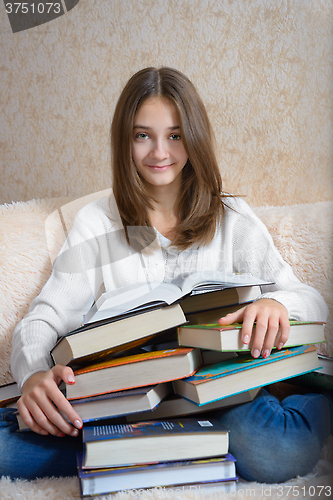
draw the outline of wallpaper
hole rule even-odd
[[[132,74],[143,67],[168,65],[183,71],[195,84],[206,105],[216,135],[216,151],[224,181],[224,190],[243,195],[253,205],[280,205],[332,199],[332,48],[333,0],[71,0],[61,0],[62,14],[43,24],[24,29],[24,24],[14,32],[5,0],[0,5],[0,203],[38,198],[62,196],[81,196],[108,188],[111,184],[109,131],[113,110],[121,89]]]

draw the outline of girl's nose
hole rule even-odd
[[[150,153],[150,156],[159,160],[162,160],[168,157],[169,155],[167,147],[164,141],[165,140],[156,140]]]

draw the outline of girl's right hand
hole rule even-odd
[[[18,410],[24,423],[34,432],[45,435],[50,434],[62,437],[66,434],[73,436],[77,436],[83,424],[80,418],[64,395],[63,395],[58,386],[61,381],[71,385],[75,383],[74,373],[70,367],[58,364],[48,371],[35,373],[24,383],[22,390],[22,395],[17,403]],[[63,417],[58,410],[60,410],[68,419],[71,423],[67,422]]]

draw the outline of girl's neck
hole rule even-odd
[[[170,186],[165,186],[167,189],[154,189],[151,193],[153,199],[152,204],[153,209],[148,212],[151,224],[164,236],[172,240],[175,234],[175,228],[179,222],[178,214],[176,210],[177,202],[179,195],[179,190],[170,190]]]

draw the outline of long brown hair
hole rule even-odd
[[[181,193],[177,208],[180,222],[175,229],[175,235],[172,244],[181,250],[195,244],[207,244],[213,239],[217,225],[221,219],[224,206],[222,190],[222,181],[214,150],[212,129],[204,105],[194,86],[187,77],[177,70],[166,67],[158,69],[151,67],[142,70],[132,76],[124,88],[117,103],[111,127],[112,164],[113,178],[113,190],[124,227],[131,226],[151,226],[147,209],[151,207],[151,198],[138,174],[131,156],[133,126],[135,114],[146,99],[153,97],[167,98],[177,109],[180,118],[181,136],[189,159],[182,171],[182,182]]]

